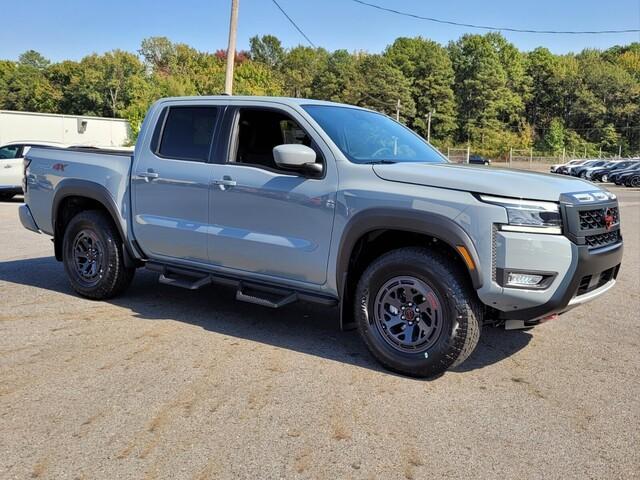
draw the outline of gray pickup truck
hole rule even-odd
[[[217,96],[162,99],[152,106],[144,122],[133,154],[99,150],[32,148],[25,160],[25,204],[18,211],[25,228],[53,236],[55,254],[79,295],[104,300],[125,291],[139,266],[158,272],[160,283],[195,289],[215,282],[235,286],[237,299],[276,309],[299,300],[339,307],[341,328],[357,328],[370,352],[387,368],[412,376],[433,376],[463,362],[476,347],[483,324],[528,328],[597,297],[615,285],[623,251],[617,200],[612,193],[579,179],[451,163],[414,132],[384,115],[353,106],[303,99]]]

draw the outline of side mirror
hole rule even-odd
[[[322,173],[322,165],[316,162],[316,152],[311,148],[301,144],[282,144],[273,148],[273,153],[275,162],[279,167],[287,169],[303,171],[317,175]]]

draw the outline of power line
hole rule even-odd
[[[297,30],[308,42],[312,47],[317,48],[316,46],[309,38],[294,21],[285,11],[278,3],[276,0],[272,0],[272,1],[282,13]]]
[[[399,15],[432,22],[465,27],[479,29],[495,31],[505,31],[523,33],[546,34],[609,34],[632,33],[640,32],[640,29],[607,30],[593,31],[566,31],[544,30],[522,29],[507,27],[500,27],[463,23],[423,16],[390,8],[385,7],[367,2],[362,0],[352,0],[353,2],[383,11]]]

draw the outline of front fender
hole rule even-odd
[[[340,242],[337,264],[337,277],[336,282],[339,292],[343,293],[350,260],[354,247],[359,239],[368,233],[376,230],[385,229],[399,230],[432,236],[445,243],[455,250],[457,246],[465,246],[477,268],[469,271],[474,288],[479,289],[482,285],[481,266],[479,256],[471,239],[464,229],[453,220],[439,214],[420,211],[416,211],[394,208],[379,207],[365,210],[358,213],[347,223]]]

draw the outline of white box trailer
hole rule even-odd
[[[121,147],[128,143],[131,136],[130,125],[126,120],[103,117],[68,115],[0,110],[0,146],[10,142],[31,141],[51,142],[69,145],[76,145],[106,147]]]

